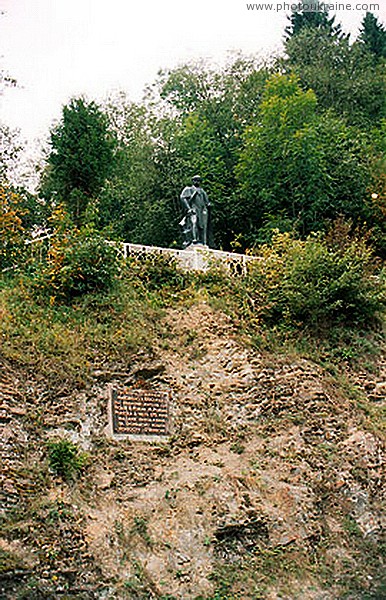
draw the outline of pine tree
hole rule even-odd
[[[367,50],[378,58],[386,58],[386,29],[371,12],[367,12],[362,22],[362,25],[360,31],[359,41],[364,44]]]
[[[83,98],[70,100],[69,105],[64,107],[61,121],[51,132],[51,152],[48,158],[48,171],[42,186],[43,194],[47,197],[55,196],[61,201],[67,204],[76,223],[80,221],[90,200],[98,194],[113,166],[114,160],[114,141],[108,129],[107,118],[94,102],[87,103]]]
[[[335,24],[335,16],[329,18],[328,10],[326,7],[310,10],[308,6],[302,2],[302,6],[292,10],[292,14],[288,17],[290,24],[285,29],[285,40],[287,41],[305,28],[312,29],[322,30],[329,33],[333,37],[341,38],[344,37],[349,37],[342,33],[342,28],[340,24]]]

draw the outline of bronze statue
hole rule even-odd
[[[192,186],[188,186],[183,189],[180,198],[185,215],[180,224],[183,228],[183,232],[184,240],[183,244],[184,248],[192,244],[201,244],[207,246],[208,242],[209,216],[210,204],[206,192],[201,188],[201,176],[194,176],[192,179]]]

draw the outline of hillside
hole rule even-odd
[[[203,292],[142,311],[137,307],[137,339],[123,346],[118,337],[135,322],[126,305],[117,310],[78,304],[83,321],[63,310],[59,316],[66,325],[66,335],[47,309],[19,309],[12,315],[10,298],[3,292],[1,311],[3,337],[0,381],[3,481],[3,519],[0,560],[0,599],[162,599],[201,600],[384,598],[386,594],[384,575],[385,480],[382,420],[386,397],[386,362],[383,350],[354,362],[343,358],[331,368],[309,353],[256,345],[231,316],[213,304]],[[144,387],[171,391],[173,434],[166,443],[116,441],[107,436],[106,390],[109,384]],[[64,480],[49,468],[47,441],[65,437],[89,454],[85,468],[72,479]],[[84,329],[92,318],[108,328],[109,342],[95,329]],[[100,315],[109,313],[107,326]]]

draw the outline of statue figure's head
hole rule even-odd
[[[197,175],[196,174],[193,178],[192,176],[192,182],[193,186],[198,187],[200,187],[201,183],[201,177]]]

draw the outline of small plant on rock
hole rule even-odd
[[[63,439],[58,439],[60,440],[48,442],[49,460],[49,464],[51,469],[55,474],[60,476],[67,480],[75,478],[85,467],[87,460],[87,455],[79,450],[75,444],[69,440]]]

